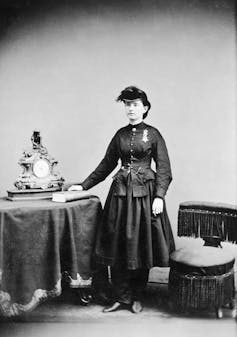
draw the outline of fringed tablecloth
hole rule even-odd
[[[221,238],[221,241],[228,241],[233,243],[237,243],[237,206],[228,204],[209,202],[188,201],[181,203],[179,207],[178,218],[178,236],[200,237],[202,238],[206,236],[217,236]]]
[[[101,218],[101,202],[96,196],[87,199],[64,203],[56,203],[48,200],[28,201],[20,201],[14,202],[0,199],[0,315],[7,316],[15,316],[34,309],[41,301],[61,294],[61,275],[66,271],[71,281],[73,287],[87,286],[90,282],[92,273],[91,260],[94,244],[97,225]]]

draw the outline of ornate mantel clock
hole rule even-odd
[[[35,130],[31,138],[32,144],[32,149],[28,150],[24,150],[22,155],[19,161],[19,165],[21,166],[23,171],[19,176],[14,185],[15,185],[17,189],[13,191],[8,191],[8,199],[13,200],[31,199],[35,198],[39,199],[50,198],[52,194],[52,192],[56,191],[61,190],[64,180],[60,174],[55,171],[55,167],[59,162],[50,156],[47,150],[41,143],[41,137],[39,131]]]

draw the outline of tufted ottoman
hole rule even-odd
[[[222,318],[222,306],[228,304],[233,311],[232,315],[235,316],[234,294],[235,296],[234,281],[234,274],[233,267],[235,259],[232,253],[220,248],[205,246],[192,249],[188,248],[181,248],[172,253],[170,257],[169,289],[172,301],[176,307],[183,311],[194,309],[202,310],[204,309],[215,310],[217,318]]]
[[[225,241],[237,242],[237,206],[224,204],[205,202],[185,202],[180,204],[178,220],[178,236],[185,236],[202,237],[205,241],[205,245],[200,247],[186,248],[181,248],[173,252],[170,257],[169,290],[172,302],[180,310],[184,311],[193,309],[204,310],[204,309],[215,310],[217,318],[221,318],[223,314],[222,307],[228,304],[232,311],[233,317],[236,317],[235,300],[234,272],[233,268],[235,260],[233,253],[229,249],[221,247],[221,241]]]

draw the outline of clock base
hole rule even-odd
[[[6,198],[9,200],[14,201],[34,200],[47,199],[52,199],[52,193],[63,190],[60,188],[50,188],[48,189],[39,189],[19,190],[8,190],[7,193],[8,194]]]

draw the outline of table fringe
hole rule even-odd
[[[33,310],[37,305],[48,298],[50,298],[58,296],[61,294],[61,278],[60,278],[52,290],[48,290],[40,289],[35,290],[33,295],[31,301],[25,305],[17,303],[12,303],[10,294],[1,290],[0,291],[0,313],[5,317],[12,317],[22,315],[27,312],[29,312]]]

